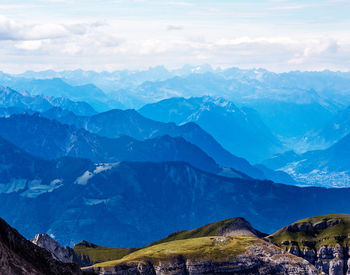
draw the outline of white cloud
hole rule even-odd
[[[183,27],[179,25],[168,25],[167,28],[167,30],[171,31],[182,30],[183,30]]]
[[[42,45],[42,41],[38,40],[30,40],[26,41],[23,41],[15,44],[15,47],[19,49],[28,50],[39,50]]]
[[[314,7],[317,5],[307,4],[300,4],[298,5],[292,5],[278,6],[267,8],[269,10],[275,10],[279,11],[284,10],[297,10],[309,8]]]
[[[253,5],[243,1],[218,1],[211,5],[208,1],[136,0],[93,0],[89,1],[75,0],[51,0],[49,5],[45,0],[32,0],[41,8],[25,9],[27,1],[17,5],[7,2],[12,8],[6,10],[6,16],[0,16],[0,56],[2,63],[0,70],[11,68],[11,70],[40,69],[68,69],[73,68],[98,69],[138,68],[163,64],[169,67],[181,66],[186,63],[195,64],[204,62],[222,66],[263,67],[276,71],[293,69],[335,67],[343,68],[350,67],[349,55],[350,47],[350,20],[337,14],[347,13],[344,7],[339,11],[333,7],[346,5],[338,0],[327,0],[304,2],[292,0],[283,0],[255,1]],[[324,18],[324,8],[328,5],[334,8]],[[2,4],[0,10],[6,6]],[[303,15],[310,12],[310,16]],[[195,9],[189,6],[196,5]]]
[[[97,28],[104,25],[104,23],[98,22],[91,23],[87,24],[88,23],[69,24],[51,23],[31,24],[27,24],[21,21],[10,19],[4,16],[0,16],[0,40],[34,40],[53,39],[71,36],[72,35],[82,35],[86,33],[93,28]]]
[[[0,4],[0,10],[5,10],[16,9],[31,8],[35,7],[35,5],[27,5],[11,4]]]

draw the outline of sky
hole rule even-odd
[[[207,64],[217,67],[263,68],[278,72],[294,70],[333,70],[350,71],[350,0],[259,0],[217,0],[213,1],[203,0],[27,0],[0,0],[0,71],[18,73],[28,70],[36,71],[50,69],[56,70],[79,69],[101,71],[105,70],[110,71],[124,69],[141,70],[152,66],[163,65],[170,69],[181,67],[186,64],[196,65]]]

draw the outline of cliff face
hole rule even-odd
[[[318,248],[306,247],[301,249],[296,245],[286,249],[290,253],[305,259],[311,263],[321,272],[332,275],[337,275],[350,274],[350,257],[349,248],[338,245],[334,246],[322,245]]]
[[[76,256],[73,249],[69,247],[64,247],[62,246],[56,241],[46,234],[37,234],[32,241],[35,244],[47,250],[52,254],[53,258],[59,261],[66,263],[70,263],[77,262]]]
[[[350,274],[350,252],[349,248],[350,238],[350,215],[329,215],[306,219],[285,227],[269,237],[273,242],[290,253],[303,258],[315,266],[318,271],[326,274],[337,275]]]
[[[108,262],[85,269],[101,274],[115,275],[128,274],[159,275],[167,275],[171,274],[184,275],[209,274],[317,274],[316,269],[305,260],[285,252],[276,246],[255,237],[211,237],[191,239],[169,242],[143,249],[129,255],[118,261]],[[192,248],[188,251],[188,247]]]
[[[22,237],[17,231],[9,226],[5,221],[0,218],[0,274],[13,275],[58,275],[82,275],[83,273],[76,264],[69,264],[56,261],[49,252],[42,248],[41,248]]]

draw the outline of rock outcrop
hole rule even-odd
[[[63,263],[54,259],[49,252],[27,240],[23,237],[14,229],[7,224],[4,220],[0,218],[0,274],[13,275],[65,275],[80,275],[85,274],[79,269],[78,265],[71,263]]]
[[[297,222],[283,228],[274,234],[268,237],[273,242],[290,253],[303,258],[315,266],[319,272],[332,275],[339,275],[350,274],[350,253],[349,248],[350,238],[350,215],[328,215],[311,218]]]

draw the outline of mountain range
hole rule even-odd
[[[138,140],[144,140],[163,136],[180,137],[197,146],[204,152],[214,159],[221,166],[226,168],[221,172],[227,175],[231,174],[236,175],[237,170],[253,178],[266,179],[271,179],[278,182],[282,182],[290,184],[296,184],[294,180],[286,174],[273,171],[261,166],[258,168],[251,165],[244,159],[236,157],[223,148],[214,138],[203,130],[196,124],[191,122],[178,126],[173,123],[163,123],[145,118],[137,112],[133,110],[121,110],[117,109],[97,114],[87,103],[81,102],[74,102],[64,98],[50,98],[39,96],[35,96],[36,100],[33,100],[33,96],[20,93],[8,88],[3,88],[3,92],[1,96],[4,107],[0,107],[0,116],[4,117],[8,117],[14,114],[32,115],[37,111],[41,111],[40,116],[66,124],[71,125],[79,129],[84,129],[91,133],[110,138],[115,138],[123,136],[129,136]],[[51,125],[45,127],[54,127],[50,130],[55,131],[55,124],[51,123]],[[54,108],[52,103],[58,105]],[[232,167],[236,172],[231,169]]]
[[[262,69],[242,70],[236,68],[214,69],[209,66],[187,67],[177,70],[156,67],[146,71],[93,72],[89,71],[29,72],[19,75],[0,74],[0,110],[0,202],[0,264],[0,273],[9,274],[202,274],[236,273],[249,274],[345,274],[349,273],[349,216],[328,213],[349,213],[350,175],[349,73],[336,72],[293,72],[277,74]],[[19,230],[23,237],[3,220]]]
[[[116,138],[125,135],[132,137],[138,140],[144,140],[159,137],[166,135],[173,137],[182,137],[187,141],[197,146],[204,152],[210,156],[221,166],[234,169],[254,178],[265,179],[272,179],[291,184],[297,184],[286,174],[279,174],[266,168],[260,167],[258,168],[251,165],[245,159],[237,157],[226,150],[209,134],[199,127],[196,123],[190,122],[178,126],[173,123],[164,123],[149,119],[144,117],[134,110],[120,110],[116,109],[87,117],[78,116],[71,112],[63,110],[59,108],[53,108],[45,112],[41,113],[41,116],[59,121],[64,124],[74,125],[77,128],[81,128],[93,133],[110,138]]]
[[[270,159],[265,161],[264,164],[272,169],[283,171],[291,175],[297,182],[306,184],[304,185],[331,187],[345,187],[349,186],[350,180],[350,167],[349,165],[350,157],[348,148],[350,148],[350,135],[347,135],[330,147],[324,150],[309,151],[303,154],[297,154],[291,151],[287,152],[283,154],[277,155]]]
[[[66,98],[60,97],[52,97],[46,96],[46,97],[38,95],[34,96],[25,92],[21,93],[10,88],[7,88],[0,86],[0,106],[1,110],[7,111],[11,114],[14,113],[18,113],[30,110],[38,112],[43,112],[55,107],[59,107],[66,110],[71,111],[78,115],[92,115],[97,113],[89,104],[79,101],[73,101]]]
[[[200,98],[173,98],[165,100],[152,104],[146,105],[139,110],[141,114],[154,120],[166,122],[174,122],[177,124],[181,124],[189,122],[195,122],[206,131],[212,135],[215,139],[233,154],[243,157],[255,163],[267,158],[282,150],[282,147],[278,140],[265,125],[257,113],[253,110],[246,108],[240,109],[231,102],[223,99],[215,99],[208,97],[202,97]]]
[[[301,188],[251,179],[228,178],[204,172],[182,162],[123,162],[104,164],[76,158],[65,158],[57,160],[40,160],[25,153],[20,149],[3,140],[0,149],[8,153],[2,153],[1,164],[2,181],[0,198],[2,203],[0,210],[0,215],[21,231],[28,239],[38,232],[53,234],[62,245],[76,243],[83,239],[97,243],[119,247],[135,247],[147,244],[179,228],[193,228],[211,221],[241,215],[253,220],[259,231],[274,232],[283,224],[287,224],[306,215],[312,216],[322,214],[329,211],[334,212],[348,211],[348,199],[350,189]],[[337,200],[336,204],[323,202]]]
[[[186,141],[182,138],[172,138],[168,135],[140,141],[127,136],[122,136],[112,139],[99,136],[82,129],[76,129],[75,127],[62,124],[56,121],[41,117],[37,114],[31,115],[22,114],[20,115],[13,115],[7,118],[0,118],[0,135],[27,152],[39,157],[46,159],[54,159],[68,156],[72,157],[85,158],[95,162],[103,162],[108,163],[120,161],[152,161],[156,162],[169,161],[185,161],[205,171],[215,173],[219,172],[219,167],[214,160],[207,155],[196,146]]]

